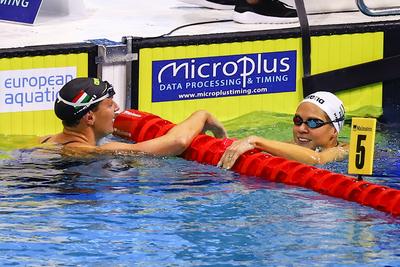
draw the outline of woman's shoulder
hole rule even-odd
[[[337,147],[339,147],[343,149],[349,149],[349,143],[345,142],[339,142]]]
[[[88,145],[79,140],[78,140],[74,138],[67,138],[62,134],[57,134],[55,135],[50,135],[44,136],[39,138],[39,143],[42,145],[57,145],[73,147],[78,147],[82,146],[86,147]]]
[[[50,140],[54,135],[47,135],[45,136],[39,137],[39,143],[42,144],[48,143]]]

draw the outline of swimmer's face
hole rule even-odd
[[[313,129],[308,126],[304,122],[300,125],[293,125],[293,138],[295,143],[301,146],[309,148],[314,150],[318,147],[326,148],[333,147],[337,145],[337,131],[331,123],[324,125],[318,128]],[[303,121],[310,119],[319,119],[325,122],[330,120],[324,111],[317,106],[311,103],[307,102],[302,102],[298,107],[295,114],[301,117]]]
[[[110,97],[111,98],[106,98],[105,100],[101,101],[98,107],[94,112],[95,118],[94,127],[97,137],[100,138],[112,133],[113,131],[113,121],[119,108],[118,104]]]

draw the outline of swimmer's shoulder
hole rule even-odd
[[[81,157],[83,158],[92,157],[100,154],[96,152],[96,147],[89,146],[77,140],[66,140],[55,135],[44,136],[39,138],[40,146],[42,152],[57,153],[63,156]]]
[[[338,144],[338,148],[339,147],[343,149],[347,149],[348,151],[349,147],[349,143],[343,142],[339,142]]]
[[[42,144],[50,143],[50,141],[53,137],[55,135],[48,135],[40,137],[39,138],[39,143]]]
[[[63,138],[59,135],[48,135],[39,138],[39,143],[43,145],[47,144],[52,145],[60,145],[64,147],[81,147],[88,148],[87,144],[85,144],[78,140],[68,140],[64,138]]]

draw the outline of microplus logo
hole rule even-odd
[[[278,52],[211,57],[156,61],[153,62],[152,97],[153,102],[157,102],[203,98],[246,95],[296,91],[296,51],[286,51],[284,52]]]
[[[76,67],[62,67],[60,68],[48,68],[21,70],[0,71],[0,112],[14,112],[27,111],[48,110],[52,110],[59,91],[64,84],[76,77]]]

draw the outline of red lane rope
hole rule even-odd
[[[344,175],[317,168],[312,166],[263,153],[257,150],[251,150],[239,157],[232,169],[237,173],[264,178],[270,181],[278,182],[307,188],[323,194],[351,201],[389,213],[395,216],[400,216],[400,190],[394,189],[364,181],[359,181],[354,177]],[[152,139],[163,135],[169,131],[174,125],[174,124],[155,115],[148,113],[135,110],[126,110],[117,116],[114,122],[115,135],[129,139],[136,142],[140,142]],[[219,160],[226,149],[235,140],[231,139],[218,139],[208,135],[199,135],[193,141],[190,146],[181,156],[185,159],[205,164],[217,165]]]

